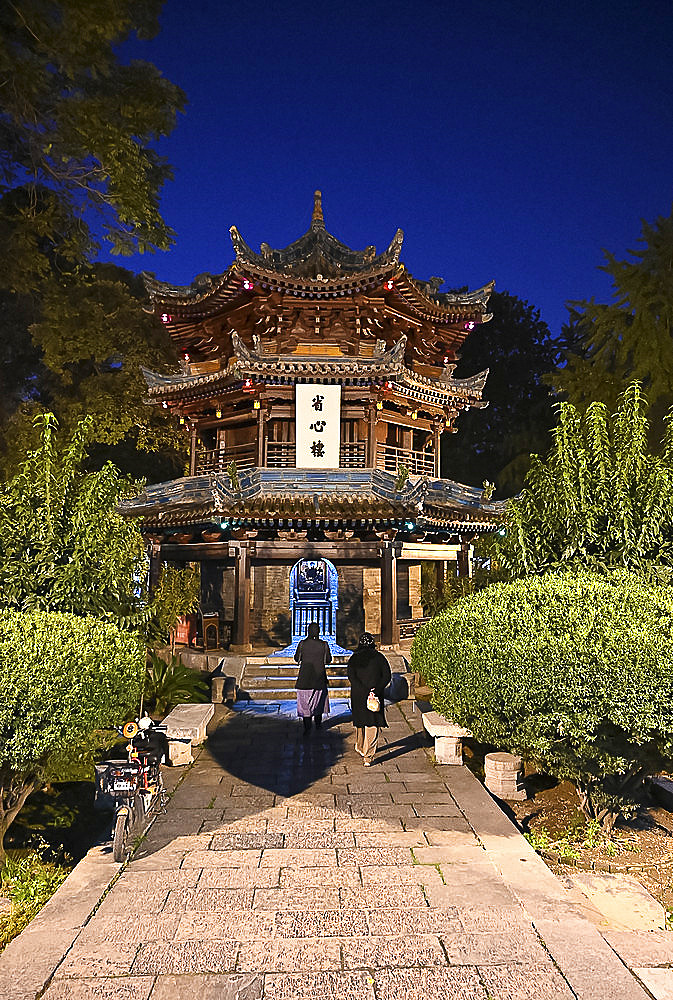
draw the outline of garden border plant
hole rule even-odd
[[[38,611],[23,613],[6,610],[0,621],[0,865],[4,859],[3,835],[32,791],[40,785],[52,755],[71,747],[76,748],[92,731],[117,724],[138,707],[145,664],[145,647],[141,637],[95,618]]]
[[[424,674],[433,688],[436,709],[472,731],[476,738],[533,760],[552,775],[575,783],[582,811],[588,819],[598,819],[609,833],[619,816],[635,810],[644,778],[663,769],[673,754],[673,673],[670,669],[670,651],[673,646],[673,595],[669,589],[645,584],[642,579],[623,571],[610,574],[550,574],[494,585],[455,604],[420,629],[411,648],[412,668]]]

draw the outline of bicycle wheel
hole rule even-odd
[[[116,817],[113,835],[113,858],[115,862],[120,863],[125,862],[127,851],[128,816],[127,812],[119,812]]]

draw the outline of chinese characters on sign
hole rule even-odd
[[[338,468],[340,460],[339,454],[340,436],[340,407],[341,385],[306,384],[297,384],[295,413],[296,419],[296,468]]]

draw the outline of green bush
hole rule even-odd
[[[424,674],[434,689],[434,705],[441,713],[472,730],[476,738],[535,760],[551,774],[574,782],[586,817],[599,820],[610,830],[620,813],[634,807],[644,776],[662,769],[673,751],[673,673],[670,668],[670,653],[673,646],[673,591],[650,586],[626,572],[607,576],[585,573],[574,575],[546,575],[492,586],[458,602],[419,630],[411,650],[412,668]]]
[[[180,703],[199,702],[205,701],[209,693],[209,689],[201,674],[184,665],[179,656],[173,654],[168,661],[164,661],[155,651],[150,651],[145,677],[145,697],[154,714],[163,716],[169,709]]]
[[[136,634],[123,632],[116,625],[93,618],[81,618],[74,615],[36,612],[26,613],[5,611],[0,621],[0,862],[4,833],[32,790],[39,786],[52,755],[81,747],[82,740],[95,729],[101,729],[122,721],[138,707],[145,659],[144,644]]]

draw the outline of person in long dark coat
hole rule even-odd
[[[297,691],[297,713],[303,719],[304,731],[307,735],[310,732],[313,718],[317,730],[321,727],[323,715],[330,715],[326,666],[333,660],[328,642],[320,639],[319,625],[314,621],[308,625],[307,637],[299,642],[294,657],[300,665],[295,687]]]
[[[365,632],[360,638],[358,647],[348,661],[347,672],[351,687],[351,700],[352,718],[356,733],[355,749],[364,759],[364,766],[371,766],[377,749],[380,728],[387,726],[384,708],[384,691],[391,679],[391,670],[386,657],[376,649],[374,637],[370,634]],[[372,690],[377,697],[380,705],[379,711],[373,712],[367,708],[367,699]]]

